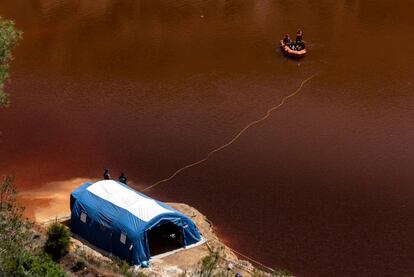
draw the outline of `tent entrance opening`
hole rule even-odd
[[[151,256],[153,256],[184,247],[183,233],[181,228],[172,223],[165,223],[154,228],[148,231],[147,235],[150,253]]]

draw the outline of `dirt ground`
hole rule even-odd
[[[219,250],[222,256],[225,260],[232,261],[232,264],[240,263],[236,255],[222,243],[219,240],[213,230],[213,226],[207,218],[196,209],[185,204],[179,203],[166,203],[175,209],[190,217],[196,225],[202,235],[206,239],[206,243],[193,248],[182,250],[169,256],[158,259],[152,259],[150,262],[150,269],[144,269],[144,272],[149,272],[160,275],[156,276],[178,276],[185,272],[191,273],[197,268],[201,259],[206,256],[209,255],[211,250]],[[238,272],[244,272],[243,276],[247,276],[245,270],[234,268]]]

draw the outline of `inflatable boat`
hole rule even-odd
[[[296,58],[300,58],[306,55],[307,51],[306,48],[299,50],[300,51],[291,49],[288,45],[283,42],[283,40],[280,40],[280,46],[285,55]]]

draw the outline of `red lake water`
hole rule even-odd
[[[182,172],[173,179],[149,190],[147,194],[163,201],[184,202],[196,207],[214,223],[220,236],[228,245],[266,265],[290,270],[297,276],[414,276],[414,56],[410,51],[414,41],[414,1],[307,1],[218,1],[152,0],[134,1],[14,0],[0,2],[0,16],[14,20],[24,34],[11,65],[11,78],[5,88],[11,95],[12,106],[0,111],[0,174],[16,175],[16,184],[26,198],[27,214],[34,217],[40,209],[53,211],[70,209],[64,204],[71,189],[87,180],[100,178],[106,166],[115,178],[123,170],[134,187],[141,189],[169,176],[181,167],[203,158],[210,151],[228,142],[246,125],[264,115],[269,108],[280,103],[282,97],[295,91],[302,81],[315,73],[320,74],[305,84],[302,90],[262,122],[249,129],[233,144],[212,156],[205,162]],[[302,60],[287,59],[278,48],[278,41],[287,32],[293,35],[299,27],[303,29],[309,54]]]

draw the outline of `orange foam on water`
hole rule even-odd
[[[58,217],[66,216],[70,214],[70,209],[69,205],[70,201],[70,193],[76,188],[85,182],[96,181],[89,178],[79,178],[81,177],[68,180],[50,182],[33,189],[19,193],[19,200],[25,207],[25,215],[31,219],[35,220],[37,222],[43,222]]]

